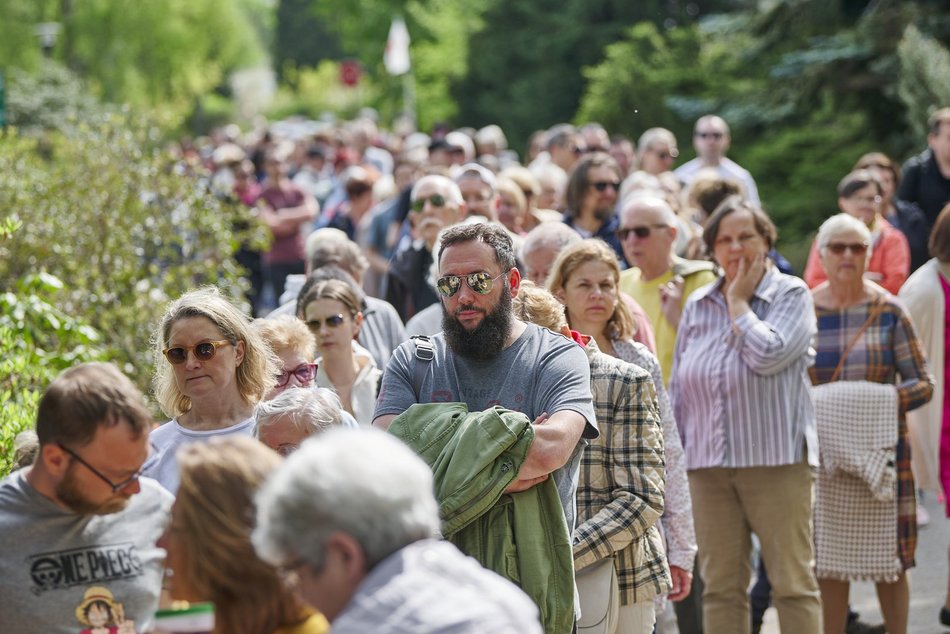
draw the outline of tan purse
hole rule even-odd
[[[619,588],[613,557],[607,557],[575,573],[576,585],[580,599],[581,617],[577,624],[577,632],[587,634],[613,634],[618,624],[620,603]]]

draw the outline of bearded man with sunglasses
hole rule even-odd
[[[438,297],[426,279],[433,262],[432,254],[438,233],[443,229],[457,224],[465,218],[467,208],[458,185],[446,177],[439,175],[428,175],[419,179],[413,187],[408,220],[411,226],[413,241],[412,246],[396,255],[392,261],[386,277],[386,301],[394,306],[404,323],[415,314],[438,301]]]
[[[609,155],[603,152],[596,152],[585,156],[577,162],[569,176],[565,194],[565,210],[563,221],[583,238],[599,238],[609,244],[616,253],[622,269],[626,267],[621,246],[616,234],[619,222],[615,211],[621,183],[620,169],[615,160]]]
[[[374,425],[387,430],[394,419],[415,403],[462,402],[474,413],[498,406],[524,413],[532,423],[535,436],[525,459],[507,492],[522,492],[552,477],[557,487],[569,535],[575,530],[575,498],[584,439],[598,437],[590,387],[590,371],[585,352],[575,343],[538,326],[515,319],[511,299],[518,294],[521,276],[516,266],[511,238],[502,226],[484,223],[454,226],[443,234],[438,250],[439,274],[437,285],[443,308],[443,332],[432,338],[432,359],[424,362],[416,357],[415,342],[406,342],[395,351],[384,373],[375,412]],[[415,384],[418,363],[426,363],[419,385]],[[551,532],[539,525],[538,538]]]
[[[70,634],[101,626],[112,632],[148,632],[161,589],[165,550],[154,546],[169,518],[173,497],[156,482],[141,476],[142,467],[150,453],[149,432],[153,422],[140,391],[113,364],[91,363],[69,368],[51,383],[38,405],[36,429],[40,447],[34,463],[0,481],[0,595],[5,599],[0,614],[0,632],[7,634],[55,633]]]

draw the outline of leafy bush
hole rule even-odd
[[[105,358],[101,335],[88,324],[65,313],[48,300],[62,290],[62,282],[48,273],[28,275],[0,296],[0,401],[3,405],[0,421],[0,478],[13,469],[13,440],[22,431],[33,428],[38,401],[47,384],[62,370],[77,363]],[[16,224],[6,220],[1,237],[8,240]]]
[[[61,133],[48,133],[40,142],[12,132],[0,139],[0,217],[23,224],[15,239],[0,243],[0,279],[19,280],[34,274],[50,274],[62,282],[45,300],[64,314],[87,322],[103,336],[100,344],[107,356],[146,391],[153,361],[148,341],[167,301],[200,284],[217,283],[228,295],[239,297],[243,291],[242,271],[231,256],[244,236],[234,228],[247,225],[246,210],[222,203],[209,194],[199,174],[188,173],[186,166],[172,161],[160,148],[160,130],[125,113],[107,113],[93,123],[82,124]]]

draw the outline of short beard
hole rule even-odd
[[[84,496],[80,488],[76,483],[76,479],[73,470],[75,463],[68,468],[61,481],[55,486],[55,493],[58,500],[64,505],[74,512],[81,515],[109,515],[123,510],[128,504],[130,499],[126,497],[112,497],[99,504],[92,503]]]
[[[499,301],[493,309],[485,313],[481,323],[471,331],[467,330],[455,316],[448,313],[443,303],[443,317],[442,324],[447,344],[454,353],[462,357],[474,360],[486,360],[496,357],[504,348],[513,327],[512,298],[510,288],[505,284]],[[457,310],[472,310],[472,306],[459,306]]]
[[[614,209],[611,207],[606,207],[602,208],[595,208],[593,213],[595,218],[599,221],[603,223],[607,222],[614,214]]]

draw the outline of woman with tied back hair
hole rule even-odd
[[[381,371],[377,366],[371,354],[355,342],[364,321],[358,297],[349,285],[339,280],[328,280],[317,283],[308,290],[298,303],[305,322],[317,340],[318,360],[317,384],[323,387],[330,387],[335,390],[345,410],[354,416],[360,425],[371,426]]]
[[[883,217],[883,188],[876,174],[868,170],[857,170],[846,175],[839,183],[837,190],[839,209],[865,223],[871,233],[871,258],[867,264],[865,278],[878,284],[895,295],[908,276],[910,264],[910,252],[907,238]],[[817,240],[812,245],[803,277],[810,288],[814,288],[827,279],[821,263]]]
[[[154,396],[164,412],[172,419],[151,432],[150,438],[157,451],[145,466],[145,475],[156,479],[173,494],[178,486],[176,451],[181,444],[204,442],[214,437],[232,435],[251,435],[254,424],[253,412],[256,405],[271,388],[280,369],[280,362],[261,337],[250,328],[250,320],[214,287],[205,287],[185,294],[169,305],[154,336],[156,366],[153,381]]]
[[[321,634],[328,631],[328,624],[322,615],[313,613],[302,604],[276,568],[258,558],[249,537],[254,527],[254,494],[281,461],[278,455],[255,440],[243,437],[229,437],[207,443],[186,445],[178,453],[180,484],[168,528],[157,544],[168,552],[167,562],[171,599],[193,602],[212,602],[215,607],[215,626],[212,634]]]
[[[869,170],[878,177],[882,188],[882,214],[887,221],[903,233],[908,242],[911,255],[910,273],[914,272],[927,261],[929,228],[926,216],[917,204],[895,198],[896,191],[901,181],[900,166],[884,153],[872,152],[861,156],[852,170]]]

